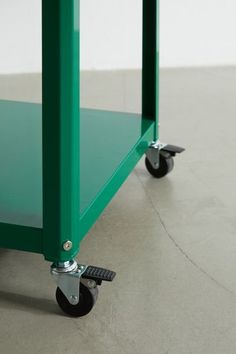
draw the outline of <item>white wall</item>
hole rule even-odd
[[[236,22],[235,18],[236,10],[236,0],[161,0],[161,64],[164,66],[188,66],[236,64]]]
[[[41,68],[41,47],[40,43],[41,29],[40,10],[41,12],[40,0],[0,0],[0,73],[23,72],[31,71],[32,72],[38,72]]]
[[[236,0],[161,0],[161,67],[236,64],[236,22],[235,18],[236,8]],[[136,68],[141,66],[141,47],[139,39],[141,32],[141,0],[81,0],[81,21],[82,35],[81,39],[82,53],[81,69],[99,69]],[[0,73],[17,72],[37,72],[41,69],[40,18],[41,0],[0,0]]]

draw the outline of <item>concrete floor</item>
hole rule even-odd
[[[174,171],[166,179],[154,180],[146,171],[142,160],[83,242],[79,261],[109,267],[117,271],[115,282],[101,286],[99,298],[93,312],[83,319],[72,319],[63,317],[54,300],[55,286],[49,274],[49,266],[41,256],[6,250],[0,250],[0,353],[7,354],[19,353],[115,354],[236,354],[236,191],[235,187],[236,169],[233,163],[236,157],[236,103],[235,99],[236,79],[236,68],[162,70],[161,75],[161,137],[163,141],[181,145],[187,148],[185,153],[177,157]],[[102,78],[101,73],[83,75],[82,101],[86,106],[90,101],[95,107],[99,104],[116,109],[139,110],[140,106],[135,103],[141,94],[137,91],[141,81],[137,72],[108,73]],[[40,102],[40,79],[36,76],[22,77],[1,77],[0,82],[0,97],[5,98],[29,99]],[[112,90],[105,87],[109,82],[113,84]],[[96,82],[98,90],[93,89]]]

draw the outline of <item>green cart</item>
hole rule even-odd
[[[142,114],[124,113],[87,109],[81,109],[79,99],[80,92],[79,63],[79,0],[42,0],[43,75],[43,105],[6,101],[0,101],[0,161],[1,165],[0,184],[0,247],[42,254],[46,260],[52,262],[51,273],[57,284],[56,298],[59,305],[66,314],[77,317],[86,315],[93,307],[98,295],[98,286],[104,281],[112,281],[116,273],[106,269],[78,264],[74,259],[80,251],[80,243],[142,156],[146,153],[146,167],[154,177],[161,178],[173,169],[173,156],[184,149],[160,143],[158,133],[158,83],[159,61],[158,36],[158,0],[143,0],[143,41]]]

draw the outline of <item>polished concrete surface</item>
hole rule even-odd
[[[55,286],[49,274],[49,266],[41,256],[6,250],[0,250],[0,353],[7,354],[17,353],[117,354],[236,354],[236,168],[234,164],[236,156],[236,68],[205,68],[199,69],[174,69],[161,71],[161,140],[186,147],[186,152],[175,159],[175,169],[169,176],[161,180],[156,180],[147,173],[142,160],[83,242],[80,255],[80,262],[100,265],[116,270],[117,276],[113,284],[103,284],[95,309],[86,317],[78,319],[63,317],[54,299]],[[140,96],[140,75],[136,72],[83,74],[82,104],[132,111],[141,109],[137,102]],[[40,101],[40,81],[38,76],[0,77],[0,98]]]

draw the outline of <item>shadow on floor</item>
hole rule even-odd
[[[23,311],[25,310],[27,311],[31,311],[33,314],[38,313],[60,315],[60,311],[55,302],[51,300],[38,298],[19,294],[8,292],[0,291],[0,308],[2,308],[7,309],[5,308],[15,309]]]

